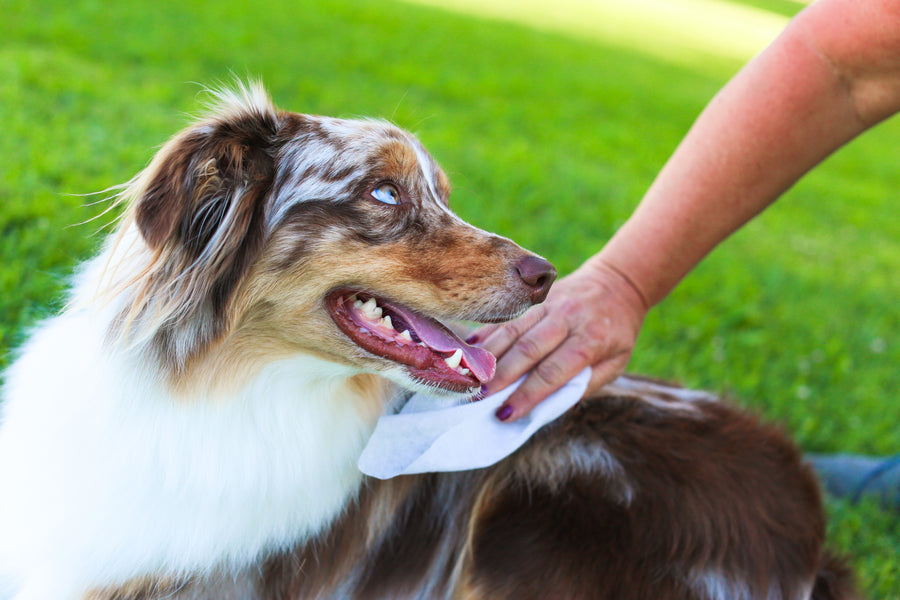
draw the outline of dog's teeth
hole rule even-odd
[[[458,373],[465,376],[470,374],[470,370],[466,368],[458,368],[456,369]]]
[[[401,334],[400,332],[400,337],[408,341],[412,341],[412,337],[409,331],[410,330],[404,330]]]
[[[382,326],[388,329],[393,329],[391,318],[389,315],[385,316],[379,321]]]
[[[381,308],[377,306],[377,303],[374,297],[368,300],[362,304],[361,309],[365,316],[373,320],[381,318],[383,312]]]
[[[364,305],[363,301],[356,299],[353,303],[353,307],[358,310],[362,310]]]
[[[460,364],[462,356],[462,352],[461,349],[457,349],[450,357],[444,359],[447,365],[452,369],[456,369]]]
[[[427,347],[425,343],[424,342],[420,342],[416,345],[423,347]]]

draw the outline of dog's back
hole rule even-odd
[[[289,552],[277,554],[239,578],[174,581],[166,588],[135,590],[134,598],[175,597],[185,599],[244,597],[266,599],[450,599],[543,600],[549,598],[631,600],[856,599],[851,571],[824,550],[824,520],[819,491],[811,470],[782,433],[710,396],[633,378],[622,378],[595,397],[585,400],[511,456],[491,468],[467,472],[405,476],[386,481],[366,480],[356,501],[324,535]],[[120,596],[97,594],[97,600]]]

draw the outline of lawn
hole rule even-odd
[[[454,180],[453,206],[462,216],[484,228],[501,232],[551,259],[563,272],[572,270],[620,226],[702,107],[746,58],[802,6],[788,0],[750,0],[737,4],[707,0],[664,0],[674,12],[658,15],[651,0],[623,4],[618,11],[582,0],[556,0],[550,10],[536,1],[430,0],[415,4],[376,0],[297,3],[284,0],[258,0],[251,7],[235,0],[129,2],[6,0],[0,31],[0,229],[0,337],[5,363],[31,323],[58,308],[68,274],[103,238],[103,195],[84,196],[127,180],[146,164],[155,149],[199,108],[202,85],[246,75],[262,77],[279,105],[299,111],[341,116],[380,115],[416,132]],[[900,179],[896,147],[900,126],[896,119],[863,136],[812,173],[775,206],[718,249],[648,318],[630,369],[721,392],[785,425],[807,451],[900,453],[900,304],[900,211],[896,209]],[[870,598],[900,598],[900,518],[871,503],[855,506],[830,500],[832,541],[853,557]]]

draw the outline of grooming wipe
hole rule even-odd
[[[529,415],[511,423],[498,421],[494,413],[523,381],[524,377],[510,386],[479,401],[448,407],[446,401],[423,393],[414,394],[398,414],[383,415],[379,420],[373,433],[358,462],[358,467],[363,473],[379,479],[388,479],[399,475],[430,472],[460,471],[487,467],[503,459],[525,443],[538,429],[557,418],[577,402],[586,391],[591,375],[591,368],[585,368],[559,390],[537,405]]]

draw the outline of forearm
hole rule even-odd
[[[651,306],[661,300],[712,248],[770,204],[806,172],[840,146],[897,108],[892,87],[893,75],[880,78],[838,67],[818,44],[823,36],[828,43],[829,30],[823,33],[820,21],[829,19],[813,12],[806,18],[797,18],[768,49],[746,66],[706,108],[658,176],[631,218],[592,261],[605,263],[625,275]],[[861,99],[859,92],[860,81],[869,86]]]
[[[525,380],[497,412],[500,420],[517,419],[586,366],[592,369],[589,391],[597,390],[625,369],[647,310],[662,299],[696,263],[729,234],[756,215],[824,157],[857,134],[900,108],[900,0],[817,0],[800,14],[769,48],[742,70],[705,110],[648,191],[638,209],[601,252],[554,286],[545,302],[509,324],[481,327],[476,338],[498,357],[497,372],[486,391],[499,390],[530,371]]]

